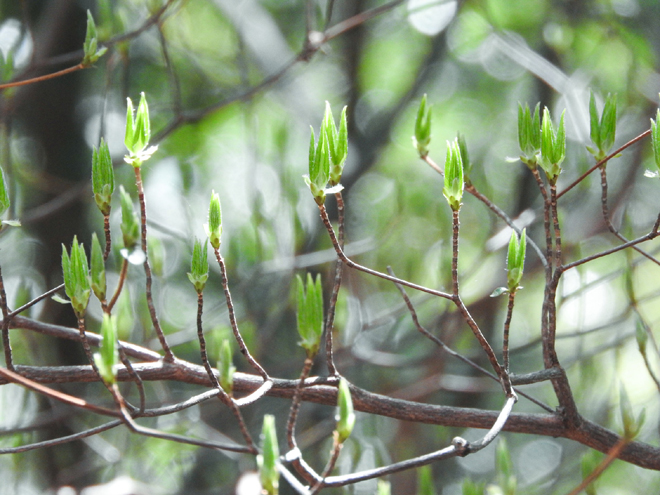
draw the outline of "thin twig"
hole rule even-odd
[[[630,441],[625,437],[621,437],[621,439],[616,443],[603,461],[573,490],[568,495],[577,495],[585,489],[601,475],[613,461],[617,459],[620,453]]]
[[[1,266],[0,268],[0,304],[3,316],[2,329],[2,338],[5,361],[5,366],[11,371],[15,370],[14,369],[11,346],[9,334],[9,326],[11,322],[6,294],[4,286],[4,280],[2,276]]]

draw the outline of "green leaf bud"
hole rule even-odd
[[[129,194],[124,190],[123,186],[120,186],[120,193],[122,216],[121,229],[123,236],[124,247],[129,251],[134,249],[137,245],[140,238],[140,230],[139,221],[134,209],[133,203]]]
[[[94,63],[108,50],[105,46],[98,49],[98,39],[96,27],[91,11],[87,10],[87,28],[86,35],[83,47],[84,51],[84,55],[81,64],[84,66],[88,66]]]
[[[354,427],[356,419],[354,411],[350,390],[347,381],[341,377],[338,389],[338,413],[336,430],[337,432],[337,439],[339,443],[343,443],[350,435]]]
[[[127,97],[127,113],[125,137],[125,145],[129,152],[129,155],[125,157],[125,161],[135,167],[140,167],[144,161],[150,158],[153,153],[157,150],[157,146],[148,147],[150,138],[150,122],[148,106],[144,92],[142,92],[135,117],[133,114],[133,105],[131,99]]]
[[[153,237],[149,236],[148,249],[148,253],[151,266],[153,274],[157,276],[161,276],[163,275],[165,259],[165,250],[161,239],[157,237]]]
[[[348,147],[346,112],[347,107],[343,107],[340,119],[340,125],[339,129],[336,128],[330,105],[326,100],[326,110],[323,121],[321,132],[325,132],[328,141],[329,157],[330,161],[329,168],[329,183],[333,186],[339,184],[347,155]]]
[[[522,162],[526,164],[531,169],[535,169],[537,162],[537,156],[541,149],[541,130],[539,114],[540,112],[540,104],[537,104],[532,115],[528,105],[522,106],[519,102],[518,111],[518,137],[520,149],[522,154],[520,158]]]
[[[257,459],[261,484],[264,491],[269,495],[277,495],[279,486],[279,478],[280,474],[278,469],[279,459],[279,450],[275,425],[275,420],[274,416],[266,414],[263,419],[262,436],[262,455],[259,455]]]
[[[465,136],[460,133],[457,133],[457,138],[456,138],[460,152],[461,159],[463,166],[463,172],[465,184],[472,184],[469,177],[472,167],[472,163],[470,160],[466,141]]]
[[[549,110],[544,107],[541,131],[541,156],[540,163],[545,172],[548,179],[551,183],[555,183],[561,171],[561,164],[565,157],[566,148],[565,127],[564,123],[565,111],[561,115],[559,126],[556,132],[555,131],[551,119]]]
[[[233,387],[233,380],[236,369],[233,365],[233,355],[231,346],[229,340],[223,339],[220,349],[219,357],[217,366],[219,373],[219,381],[222,388],[227,394],[232,395]]]
[[[599,121],[594,95],[591,91],[589,107],[590,117],[590,135],[595,148],[587,147],[588,150],[595,156],[596,160],[602,160],[609,152],[615,140],[616,128],[616,96],[608,94],[605,103],[602,116]]]
[[[639,433],[645,421],[646,412],[644,408],[636,419],[635,418],[630,400],[622,383],[620,386],[620,409],[624,431],[623,436],[629,440],[633,440]]]
[[[76,315],[80,318],[84,315],[89,299],[91,291],[91,286],[87,258],[82,244],[79,244],[75,236],[71,248],[71,254],[69,255],[64,245],[62,245],[62,267],[66,293],[70,300]]]
[[[215,250],[219,249],[221,243],[222,225],[221,207],[219,195],[213,191],[210,203],[208,217],[208,224],[205,225],[205,229],[211,245]]]
[[[92,233],[91,252],[91,286],[94,293],[99,300],[100,301],[104,301],[106,297],[106,282],[105,265],[103,257],[103,251],[101,247],[96,233]]]
[[[201,242],[197,239],[195,239],[193,250],[191,265],[191,271],[187,274],[189,279],[194,286],[198,294],[202,293],[208,278],[208,273],[207,250],[208,242],[206,239],[202,248]]]
[[[660,170],[660,130],[658,127],[658,122],[660,122],[660,110],[658,110],[656,114],[656,120],[651,119],[651,137],[655,163],[658,169]]]
[[[317,275],[315,283],[310,273],[307,273],[306,288],[302,279],[298,274],[297,293],[297,321],[298,331],[302,339],[300,345],[305,349],[307,356],[311,358],[315,356],[319,349],[321,337],[323,330],[323,296],[320,275]]]
[[[114,173],[109,148],[102,137],[98,151],[93,147],[92,168],[92,181],[94,198],[97,205],[102,214],[106,216],[110,214],[111,204],[111,197],[114,191]]]
[[[119,359],[117,337],[117,328],[115,318],[108,314],[104,314],[101,329],[102,340],[101,344],[100,353],[94,353],[94,359],[95,363],[103,380],[107,384],[114,384],[116,380],[116,376]]]
[[[4,177],[4,172],[0,167],[0,215],[4,214],[8,210],[10,206],[10,202],[8,193]]]
[[[453,211],[457,211],[460,209],[463,191],[464,190],[463,167],[460,150],[457,140],[451,142],[447,141],[447,152],[446,156],[443,193]]]
[[[648,334],[644,325],[642,321],[638,319],[636,327],[636,339],[641,355],[645,356],[646,352],[646,348],[648,341]]]
[[[431,138],[431,105],[427,105],[427,95],[424,94],[418,110],[415,125],[415,130],[413,138],[413,144],[417,149],[421,158],[424,158],[428,155]]]
[[[508,289],[511,293],[515,293],[519,286],[523,273],[526,248],[526,229],[523,229],[520,239],[514,230],[512,233],[508,249],[507,262],[507,283]]]

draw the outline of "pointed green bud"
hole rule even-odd
[[[219,357],[217,366],[219,373],[219,381],[222,388],[227,394],[232,395],[233,387],[233,379],[236,369],[233,365],[233,355],[231,346],[229,340],[223,339],[220,349]]]
[[[262,454],[257,457],[260,479],[263,491],[269,495],[277,495],[279,486],[279,472],[278,468],[279,460],[279,450],[275,425],[275,416],[266,414],[263,419],[262,435]]]
[[[98,151],[93,147],[92,168],[92,181],[94,198],[97,205],[102,214],[106,216],[110,214],[111,204],[111,197],[114,191],[114,173],[109,148],[102,137]]]
[[[208,224],[205,225],[205,229],[211,245],[215,250],[219,249],[221,243],[222,225],[221,207],[219,195],[213,191],[210,203],[208,217]]]
[[[464,135],[457,133],[457,138],[456,138],[460,152],[461,159],[463,166],[463,170],[464,180],[465,184],[471,184],[469,177],[472,167],[472,163],[470,160],[466,140]]]
[[[319,349],[321,337],[323,330],[323,296],[320,275],[317,275],[315,283],[310,273],[307,273],[306,288],[302,279],[298,274],[297,293],[297,322],[298,330],[302,340],[300,344],[306,351],[308,357],[312,358],[316,355]]]
[[[658,110],[656,116],[656,120],[651,119],[651,137],[654,156],[655,164],[660,171],[660,130],[658,126],[658,122],[660,122],[660,110]]]
[[[115,318],[108,314],[104,314],[101,329],[102,340],[101,344],[100,353],[94,353],[94,359],[95,363],[103,380],[107,384],[114,384],[116,381],[116,374],[119,361],[117,337],[117,328]]]
[[[340,119],[340,126],[338,131],[335,125],[330,105],[327,101],[326,103],[326,110],[323,121],[321,132],[325,132],[328,142],[329,156],[330,160],[329,171],[329,183],[333,186],[339,184],[347,155],[348,147],[347,127],[346,116],[346,107],[343,108]]]
[[[124,284],[122,291],[117,300],[115,308],[115,315],[118,332],[118,338],[121,340],[129,340],[131,335],[131,331],[133,328],[135,319],[133,313],[132,302],[129,289],[128,284]]]
[[[4,177],[4,172],[0,167],[0,215],[4,214],[8,210],[10,206],[10,202],[8,193]]]
[[[191,271],[187,274],[189,279],[194,286],[198,294],[201,294],[208,278],[208,270],[207,253],[208,241],[205,239],[203,247],[198,239],[195,239],[191,264]]]
[[[122,216],[121,229],[123,236],[124,247],[130,251],[136,247],[140,238],[140,230],[139,221],[134,209],[133,203],[129,194],[124,190],[123,186],[120,186],[120,193]]]
[[[105,265],[103,257],[103,251],[101,247],[96,233],[92,233],[91,254],[91,286],[94,293],[99,301],[104,301],[106,297],[106,282]]]
[[[84,315],[89,299],[91,291],[91,286],[87,258],[82,244],[79,244],[75,236],[71,248],[71,254],[69,255],[64,245],[62,245],[62,267],[66,293],[70,300],[76,315],[80,318]]]
[[[644,325],[642,321],[638,319],[636,327],[636,339],[641,355],[645,356],[646,352],[646,348],[648,341],[648,334]]]
[[[356,419],[353,406],[351,395],[347,381],[341,377],[338,389],[338,412],[336,429],[337,433],[337,439],[340,444],[346,441],[350,435],[354,427]]]
[[[154,237],[149,236],[148,241],[148,251],[149,259],[151,266],[153,274],[157,276],[162,276],[164,268],[165,249],[162,242],[160,238]]]
[[[417,495],[434,495],[436,494],[433,483],[433,476],[430,464],[420,467],[417,471]]]
[[[526,248],[526,229],[523,229],[520,239],[514,230],[512,233],[509,245],[507,259],[507,283],[508,289],[511,293],[515,293],[519,286],[523,273]]]
[[[144,92],[142,92],[135,117],[133,114],[133,105],[131,99],[127,97],[127,113],[125,139],[125,145],[130,154],[123,159],[134,167],[140,167],[144,161],[150,158],[153,153],[157,150],[157,146],[148,147],[150,138],[150,122],[148,106]]]
[[[86,35],[83,47],[84,51],[84,56],[81,64],[85,66],[93,65],[107,50],[106,46],[98,49],[98,39],[96,27],[91,11],[87,10],[87,28]]]
[[[555,131],[551,119],[549,110],[544,107],[541,131],[541,151],[540,164],[544,170],[548,179],[551,183],[555,183],[561,171],[561,164],[565,158],[566,146],[565,127],[564,123],[565,111],[561,115],[559,126],[556,132]]]
[[[463,167],[460,150],[457,140],[451,142],[447,141],[447,149],[444,180],[443,194],[447,200],[451,208],[456,212],[460,209],[463,191],[464,190]]]
[[[593,92],[591,92],[589,105],[590,119],[590,135],[595,148],[586,147],[595,157],[599,161],[606,157],[611,148],[614,143],[616,131],[616,95],[608,94],[600,121],[599,119]]]
[[[518,137],[520,149],[522,154],[520,158],[522,162],[526,164],[531,169],[535,169],[537,162],[537,156],[541,149],[541,130],[539,114],[540,110],[540,104],[537,104],[532,115],[528,105],[522,106],[519,102],[518,111]]]
[[[646,412],[644,408],[636,419],[635,418],[630,400],[622,383],[620,386],[620,409],[624,431],[623,436],[629,440],[633,440],[639,433],[645,421]]]
[[[312,127],[309,154],[309,175],[303,177],[306,183],[310,189],[316,202],[320,205],[324,203],[326,193],[325,189],[328,183],[330,164],[328,137],[323,124],[322,125],[319,135],[318,143],[314,144],[314,132]]]
[[[419,105],[416,119],[413,140],[413,145],[418,151],[421,158],[424,158],[428,155],[431,138],[431,105],[427,105],[427,96],[425,93]]]

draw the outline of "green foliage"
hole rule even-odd
[[[590,135],[595,148],[587,147],[588,151],[593,154],[597,161],[603,160],[607,155],[614,143],[616,132],[616,116],[617,110],[616,95],[608,94],[605,103],[602,115],[599,121],[593,92],[591,92],[589,105],[590,119]]]
[[[222,219],[219,195],[213,191],[210,202],[208,216],[208,224],[205,225],[205,229],[211,245],[215,250],[219,249],[221,243],[222,225]]]
[[[458,211],[460,208],[464,188],[463,169],[463,165],[460,147],[457,139],[451,142],[447,141],[447,150],[446,157],[443,194],[453,211]]]
[[[523,229],[522,233],[519,239],[515,231],[512,231],[508,249],[507,264],[507,282],[508,290],[513,293],[518,289],[523,273],[526,248],[526,229]]]
[[[233,365],[232,348],[229,339],[223,339],[220,348],[217,368],[219,372],[219,381],[222,388],[227,394],[231,395],[233,391],[233,379],[236,369]]]
[[[336,429],[339,443],[342,443],[347,440],[353,430],[355,424],[356,418],[353,408],[353,404],[348,384],[348,382],[342,377],[340,380],[338,390],[338,416]]]
[[[116,319],[111,315],[104,313],[101,329],[102,342],[101,343],[100,353],[94,353],[94,359],[95,363],[105,383],[110,384],[114,384],[116,380],[116,374],[119,361],[117,337],[117,330]]]
[[[70,300],[76,315],[80,318],[82,318],[86,310],[91,291],[91,284],[87,259],[83,246],[79,244],[75,236],[71,248],[71,256],[67,252],[66,247],[62,244],[62,267],[66,293]]]
[[[279,473],[278,469],[279,459],[279,451],[274,416],[268,414],[263,417],[262,438],[262,454],[257,458],[262,489],[269,495],[277,495],[279,487]]]
[[[199,240],[195,238],[191,263],[191,271],[187,274],[190,281],[199,295],[203,292],[208,276],[208,263],[207,258],[208,244],[208,240],[205,240],[203,247]]]
[[[467,186],[471,184],[470,178],[470,174],[472,169],[472,163],[469,156],[466,140],[464,135],[460,133],[457,133],[456,141],[457,141],[460,152],[461,159],[463,170],[464,181]]]
[[[427,105],[427,95],[424,94],[419,107],[415,123],[415,130],[413,138],[413,145],[417,148],[419,155],[423,158],[427,156],[429,152],[429,147],[431,139],[431,105]]]
[[[111,208],[111,198],[114,191],[114,172],[109,149],[107,143],[101,138],[99,149],[93,148],[92,167],[92,184],[95,202],[103,215],[109,215]]]
[[[84,51],[84,56],[81,64],[84,66],[88,66],[94,63],[107,51],[106,47],[98,48],[98,42],[96,26],[91,12],[88,9],[87,14],[87,28],[86,35],[83,47]]]
[[[557,131],[555,132],[551,119],[549,110],[545,107],[543,112],[543,116],[541,130],[541,147],[540,164],[545,172],[550,183],[556,183],[558,177],[561,171],[561,164],[565,158],[566,152],[566,138],[564,121],[565,111],[562,113]]]
[[[4,172],[0,167],[0,215],[4,214],[8,210],[10,206],[10,202],[8,193],[5,182],[4,176]]]
[[[623,427],[623,435],[628,440],[632,440],[637,437],[646,419],[646,410],[644,409],[635,417],[630,400],[624,386],[620,384],[620,397],[619,404]]]
[[[317,275],[315,282],[312,278],[312,275],[308,272],[305,285],[299,274],[297,277],[297,327],[301,340],[300,345],[305,349],[307,356],[311,358],[315,356],[318,352],[321,338],[323,331],[323,320],[324,316],[323,303],[323,295],[320,275]]]
[[[148,147],[151,134],[149,113],[148,106],[144,92],[142,92],[136,113],[134,115],[132,99],[127,98],[127,107],[126,126],[124,143],[130,154],[123,159],[129,164],[135,167],[140,167],[144,161],[148,160],[158,148],[157,146]]]
[[[347,108],[346,106],[342,109],[339,129],[337,129],[329,102],[326,101],[326,108],[323,120],[321,132],[325,134],[328,142],[329,160],[329,182],[330,186],[337,186],[340,182],[348,151],[348,138],[346,114]]]
[[[120,193],[122,216],[121,229],[123,236],[123,244],[126,249],[131,250],[136,247],[140,238],[140,228],[139,221],[134,209],[133,203],[129,194],[124,190],[123,186],[120,186]]]
[[[106,296],[106,280],[105,265],[103,257],[103,252],[96,233],[92,233],[91,252],[91,288],[99,301],[104,301]]]
[[[540,104],[538,102],[532,115],[526,102],[524,108],[519,102],[518,107],[518,139],[521,152],[520,160],[533,170],[536,166],[541,149]]]
[[[654,160],[657,168],[660,170],[660,130],[658,127],[658,122],[660,122],[660,110],[658,110],[656,114],[656,120],[651,119],[651,135],[654,158]]]

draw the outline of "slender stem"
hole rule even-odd
[[[146,201],[142,181],[140,167],[134,167],[136,182],[141,211],[141,245],[145,258],[144,267],[146,278],[146,292],[148,308],[154,329],[160,342],[161,346],[165,353],[165,360],[169,362],[174,361],[175,357],[167,342],[163,331],[160,325],[154,304],[152,288],[153,280],[151,269],[148,256]]]
[[[9,326],[11,322],[6,294],[4,286],[4,281],[2,275],[1,266],[0,268],[0,303],[3,317],[2,328],[2,339],[4,351],[5,365],[10,371],[14,370],[11,345],[9,334]]]
[[[347,266],[380,278],[412,288],[416,290],[438,296],[446,299],[453,300],[453,296],[447,293],[435,290],[394,277],[363,266],[355,262],[348,258],[340,246],[329,219],[324,205],[318,205],[322,220],[328,232],[334,247],[339,257]]]
[[[227,305],[230,322],[235,338],[239,346],[240,351],[245,357],[251,366],[263,377],[265,381],[270,379],[266,371],[251,355],[241,335],[237,322],[231,295],[228,284],[225,262],[218,249],[213,249],[221,272],[221,280]]]
[[[611,159],[615,157],[624,150],[633,144],[639,141],[645,137],[651,134],[651,130],[649,129],[644,132],[636,137],[632,139],[616,150],[598,162],[567,187],[560,193],[558,194],[557,199],[558,199],[573,188],[583,180],[594,171],[602,165],[606,163]]]
[[[87,340],[85,321],[83,316],[78,315],[77,319],[80,338],[85,354],[90,364],[95,372],[98,376],[101,382],[105,383],[102,378],[99,370],[93,357],[88,339]]]
[[[614,460],[616,460],[621,452],[630,441],[626,437],[621,437],[617,443],[613,447],[604,460],[573,490],[567,495],[577,495],[584,490],[600,476]]]
[[[333,435],[333,446],[331,450],[330,457],[321,475],[321,480],[317,482],[310,492],[310,495],[314,495],[320,491],[323,487],[323,480],[325,480],[333,470],[335,466],[343,446],[343,443],[338,442],[338,435],[336,430]]]
[[[451,265],[452,283],[453,294],[454,298],[459,296],[458,264],[459,248],[459,230],[460,226],[459,215],[459,209],[455,210],[452,210],[452,261]]]
[[[49,290],[8,314],[8,318],[10,319],[33,306],[44,299],[61,290],[65,288],[65,284],[62,284]]]
[[[253,449],[256,454],[257,450],[240,411],[230,395],[222,388],[214,371],[209,362],[206,349],[206,344],[203,332],[202,318],[203,312],[203,293],[198,291],[198,301],[197,324],[198,339],[200,343],[200,353],[203,364],[209,378],[214,388],[218,389],[218,398],[225,404],[229,406],[238,422],[240,431],[249,447]]]
[[[508,374],[510,369],[509,366],[509,336],[510,324],[512,317],[512,312],[514,307],[515,291],[511,291],[513,292],[509,292],[508,302],[507,313],[504,325],[503,338],[503,366],[506,373]]]
[[[608,206],[608,186],[606,169],[605,165],[600,166],[601,184],[601,207],[604,220],[610,232],[623,242],[628,242],[629,240],[618,231],[611,222]],[[660,261],[637,246],[633,246],[632,248],[646,258],[656,264],[660,265]]]
[[[556,183],[552,182],[550,185],[550,205],[554,231],[555,253],[555,266],[557,267],[561,266],[562,262],[561,233],[559,224],[557,202],[557,194]]]
[[[305,380],[309,376],[313,363],[313,357],[307,356],[304,363],[299,379],[297,382],[290,409],[286,428],[287,440],[289,448],[299,453],[295,435],[296,422],[302,401],[302,392]],[[293,462],[294,467],[299,474],[309,481],[313,480],[314,476],[304,464],[302,459],[299,455]]]
[[[343,264],[339,258],[335,266],[335,276],[332,293],[330,298],[325,325],[326,349],[326,358],[329,376],[339,377],[339,374],[334,363],[333,350],[333,338],[334,320],[336,312],[336,306],[342,279],[342,272]],[[341,249],[344,250],[345,221],[343,195],[338,191],[335,196],[337,202],[338,220],[338,242]]]
[[[105,239],[106,243],[105,246],[105,250],[103,256],[104,261],[107,261],[111,250],[111,238],[110,219],[110,215],[104,215],[104,227]]]
[[[80,70],[84,69],[89,66],[86,66],[81,63],[72,67],[48,74],[25,80],[6,83],[4,84],[0,84],[0,91],[9,88],[23,86],[52,79],[58,77]]]
[[[128,260],[124,258],[122,261],[122,266],[120,272],[118,284],[114,294],[111,300],[108,305],[108,312],[111,312],[123,288],[124,283],[126,278],[128,266]]]

